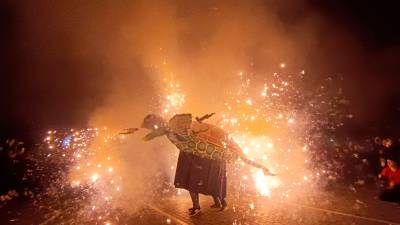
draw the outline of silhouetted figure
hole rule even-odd
[[[396,202],[400,202],[400,170],[398,166],[398,163],[392,158],[388,158],[387,161],[387,165],[379,175],[379,178],[384,179],[385,179],[387,183],[386,187],[379,196],[381,200],[385,201]]]
[[[189,191],[193,203],[193,207],[189,209],[189,215],[196,215],[200,210],[199,197],[199,193],[213,196],[215,202],[212,208],[219,208],[224,209],[226,205],[226,163],[232,163],[240,158],[244,163],[263,170],[264,174],[269,175],[274,175],[264,166],[247,158],[240,148],[228,134],[220,128],[214,125],[203,123],[203,120],[212,116],[213,114],[206,115],[193,121],[191,114],[178,114],[173,116],[168,122],[158,115],[150,114],[143,119],[142,127],[151,130],[143,139],[147,141],[164,135],[180,150],[174,184],[178,188],[183,188]]]

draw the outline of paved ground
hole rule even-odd
[[[211,198],[203,197],[202,202],[202,213],[195,217],[188,217],[186,211],[191,205],[190,200],[185,197],[175,197],[164,201],[156,205],[159,210],[171,215],[169,216],[182,224],[197,224],[201,225],[222,224],[294,224],[332,224],[355,225],[400,224],[400,208],[394,204],[381,202],[369,197],[369,201],[360,198],[360,194],[354,193],[345,193],[341,195],[323,194],[326,201],[316,204],[309,200],[305,200],[294,202],[279,202],[266,198],[260,197],[254,202],[244,199],[232,202],[228,210],[221,212],[208,208],[212,203]]]
[[[313,198],[300,198],[295,201],[283,202],[263,197],[252,197],[228,198],[229,208],[222,212],[209,208],[212,203],[211,197],[201,196],[202,212],[194,217],[189,217],[186,210],[192,206],[188,195],[176,196],[153,202],[145,206],[137,213],[119,219],[119,224],[140,224],[144,225],[169,224],[188,224],[209,225],[216,224],[221,225],[256,224],[288,224],[293,225],[297,224],[314,225],[318,224],[369,225],[387,224],[400,225],[400,209],[397,205],[378,201],[373,197],[376,193],[364,189],[355,193],[345,189],[334,192],[320,193]],[[77,224],[75,218],[66,212],[61,213],[45,214],[52,209],[40,208],[28,201],[19,202],[15,201],[0,208],[0,224],[11,224],[15,225],[36,224]],[[104,220],[100,222],[88,222],[84,224],[107,224]]]

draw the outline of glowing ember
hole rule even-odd
[[[250,207],[251,210],[254,210],[255,206],[254,203],[250,203],[249,207]]]
[[[97,173],[93,174],[91,177],[91,181],[94,182],[98,180],[99,176]]]

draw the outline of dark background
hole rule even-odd
[[[0,137],[17,137],[32,141],[44,130],[49,128],[80,127],[86,126],[91,112],[101,105],[108,93],[111,76],[104,69],[107,65],[93,54],[88,54],[74,44],[78,40],[71,40],[68,35],[70,30],[74,30],[74,25],[79,23],[79,18],[72,18],[70,23],[62,24],[57,28],[49,26],[47,22],[66,17],[75,13],[67,11],[62,14],[51,13],[53,7],[57,8],[57,1],[37,1],[37,5],[30,3],[31,11],[24,6],[24,1],[4,1],[0,2],[0,78]],[[348,55],[342,50],[333,48],[330,43],[335,40],[334,36],[319,42],[319,50],[310,55],[308,59],[317,61],[322,58],[325,63],[317,72],[340,73],[346,80],[345,90],[351,101],[351,109],[357,117],[346,126],[349,135],[396,135],[400,129],[400,75],[400,24],[399,11],[395,0],[391,1],[343,1],[325,0],[323,1],[308,1],[301,7],[291,7],[287,1],[267,1],[277,12],[284,26],[290,26],[310,10],[319,12],[327,21],[351,34],[350,38],[359,44],[362,54]],[[30,21],[23,19],[27,13],[37,13],[29,18],[38,18]],[[85,10],[77,4],[76,10]],[[90,10],[86,13],[90,16]]]

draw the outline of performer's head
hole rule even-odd
[[[148,114],[144,119],[142,124],[141,127],[144,128],[151,130],[151,132],[144,137],[144,140],[148,141],[153,139],[156,137],[166,134],[166,123],[164,119],[160,116],[155,114]]]
[[[387,148],[390,148],[392,146],[393,142],[391,138],[386,138],[382,140],[382,145]]]
[[[397,162],[394,160],[390,158],[388,158],[387,161],[388,168],[389,167],[393,169],[397,169],[398,167]]]
[[[154,114],[148,114],[144,119],[142,124],[141,127],[144,128],[151,130],[156,130],[160,128],[162,128],[166,126],[166,122],[165,121],[161,116]]]

